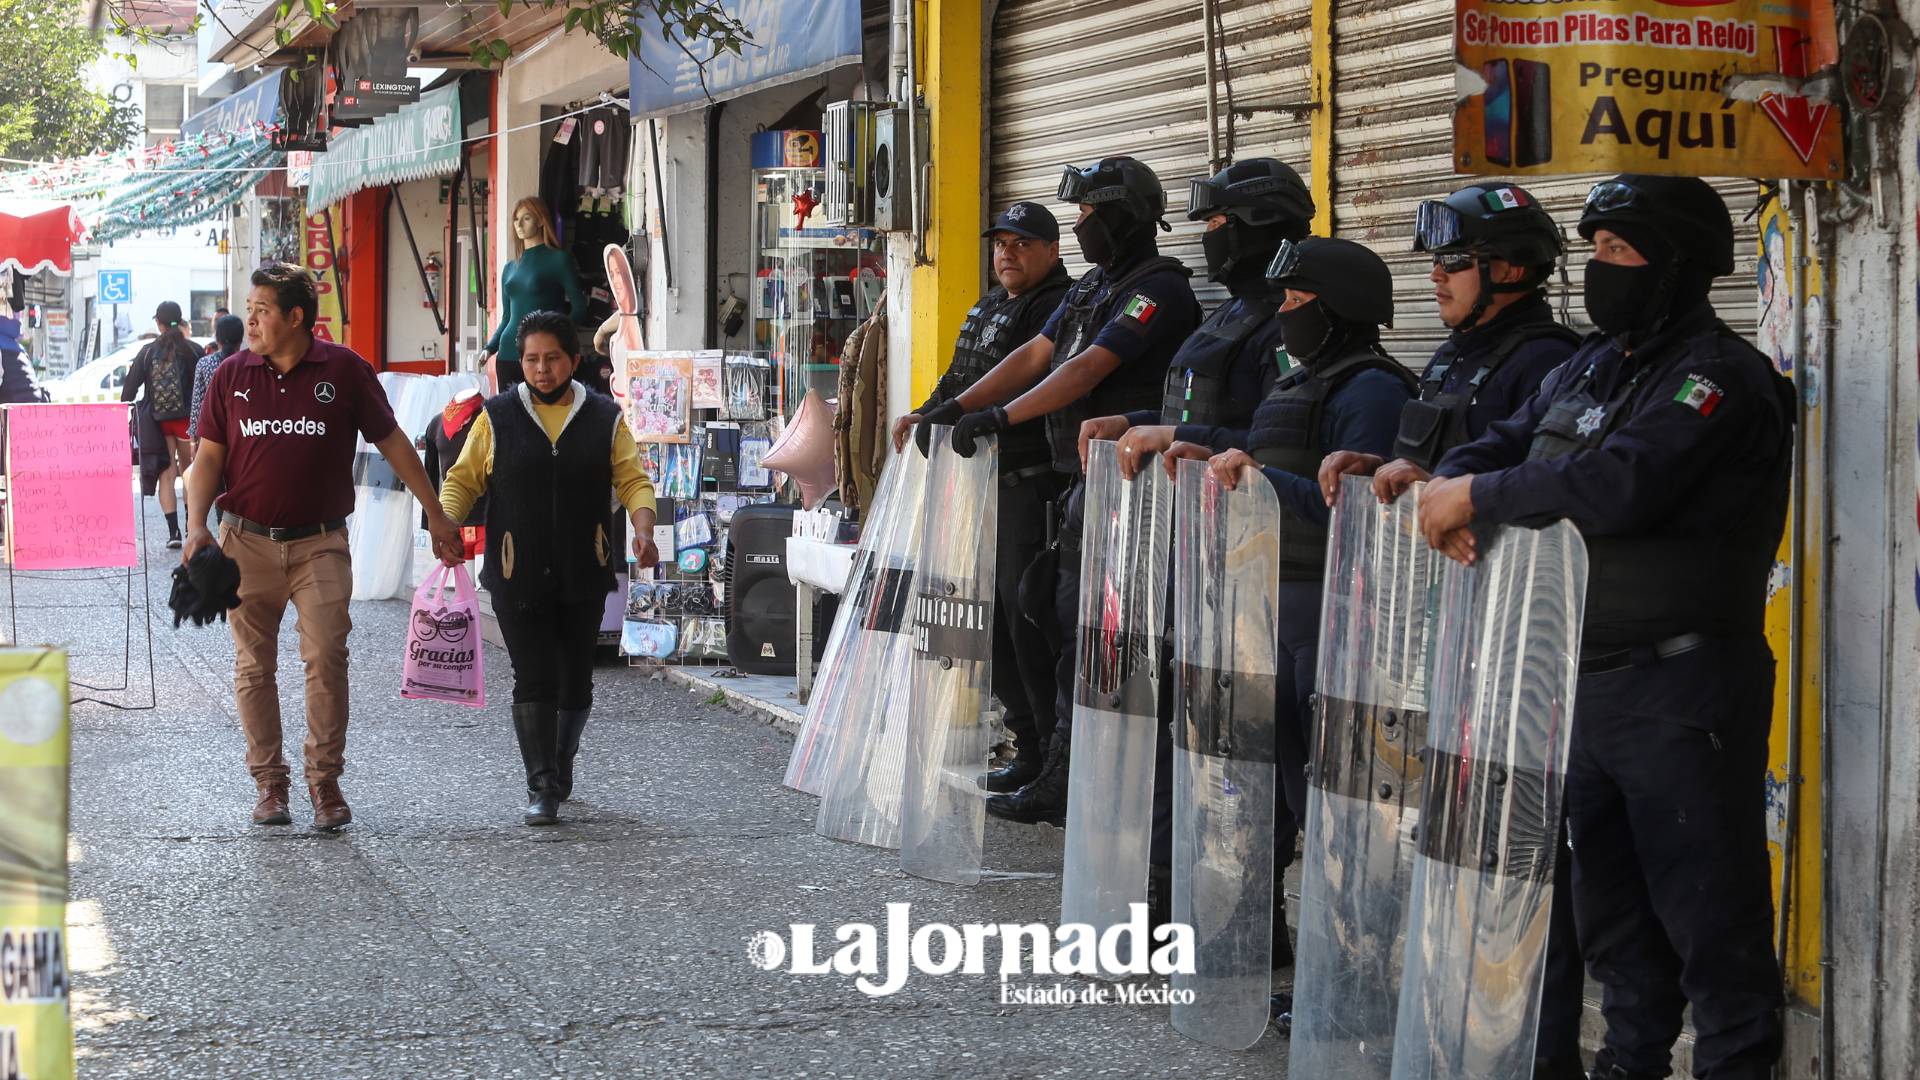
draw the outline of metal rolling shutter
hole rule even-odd
[[[1385,340],[1398,361],[1419,370],[1446,334],[1432,302],[1429,257],[1411,253],[1414,209],[1422,199],[1437,198],[1474,179],[1452,172],[1453,0],[1335,0],[1334,234],[1372,246],[1395,270],[1396,321]],[[1736,224],[1736,273],[1720,280],[1712,298],[1719,314],[1734,330],[1751,339],[1756,333],[1757,226],[1745,218],[1755,203],[1756,186],[1750,179],[1715,182],[1727,199]],[[1556,309],[1578,329],[1588,327],[1581,299],[1584,264],[1591,250],[1573,231],[1586,193],[1598,176],[1564,176],[1520,179],[1564,228],[1570,247],[1566,284],[1554,280],[1550,290]]]
[[[1195,293],[1209,306],[1225,298],[1225,289],[1207,282],[1199,238],[1203,225],[1185,220],[1188,177],[1207,174],[1206,63],[1201,4],[1193,0],[1003,0],[994,18],[989,61],[989,206],[995,210],[1020,199],[1036,200],[1052,208],[1061,223],[1063,259],[1076,276],[1088,269],[1070,232],[1074,209],[1053,199],[1062,164],[1087,164],[1106,156],[1130,154],[1152,166],[1167,190],[1170,234],[1162,234],[1162,250],[1193,268]],[[1222,154],[1278,157],[1309,177],[1308,0],[1220,0],[1220,40],[1225,44],[1217,93]]]

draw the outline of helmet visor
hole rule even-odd
[[[1461,244],[1466,237],[1467,229],[1464,217],[1456,210],[1442,201],[1425,201],[1418,205],[1416,212],[1414,251],[1439,251]]]
[[[1279,283],[1296,276],[1301,268],[1302,258],[1298,245],[1289,239],[1281,243],[1266,270],[1265,277],[1270,282]]]
[[[1123,184],[1116,182],[1112,172],[1103,176],[1098,166],[1082,169],[1070,165],[1064,167],[1057,196],[1062,201],[1081,204],[1096,204],[1125,201],[1128,197],[1128,190]]]
[[[1074,166],[1064,166],[1057,192],[1057,198],[1063,201],[1075,203],[1082,202],[1089,187],[1088,178],[1082,170]]]
[[[1269,197],[1288,190],[1289,182],[1279,177],[1259,176],[1229,185],[1216,183],[1212,178],[1191,178],[1188,210],[1189,218],[1196,220],[1201,217],[1223,212],[1231,207],[1245,207],[1261,209],[1275,209],[1273,202]]]
[[[1613,214],[1632,209],[1639,205],[1641,193],[1630,185],[1617,181],[1605,181],[1595,185],[1590,191],[1583,210],[1583,216]]]

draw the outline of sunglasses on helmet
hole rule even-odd
[[[1479,261],[1476,255],[1470,252],[1447,252],[1434,254],[1432,258],[1433,266],[1449,274],[1459,273],[1474,268]]]
[[[1265,272],[1266,280],[1278,282],[1295,276],[1301,268],[1302,256],[1299,248],[1294,241],[1288,240],[1281,243]]]
[[[1610,214],[1634,208],[1638,205],[1642,193],[1628,184],[1617,181],[1604,181],[1595,185],[1588,194],[1583,211],[1583,215]]]

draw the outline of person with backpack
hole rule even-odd
[[[181,549],[182,541],[174,484],[176,476],[183,475],[193,459],[189,430],[196,368],[202,349],[184,334],[185,321],[180,306],[171,300],[159,303],[154,316],[160,335],[141,350],[130,366],[120,394],[123,402],[133,402],[143,386],[147,388],[147,406],[165,444],[160,448],[167,464],[158,477],[157,492],[169,531],[168,548]]]

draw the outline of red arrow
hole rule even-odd
[[[1814,103],[1803,97],[1790,97],[1770,91],[1759,99],[1759,104],[1803,163],[1809,164],[1832,109],[1831,103]],[[1775,26],[1773,30],[1781,75],[1803,79],[1808,75],[1807,51],[1810,46],[1805,33],[1798,28]]]

